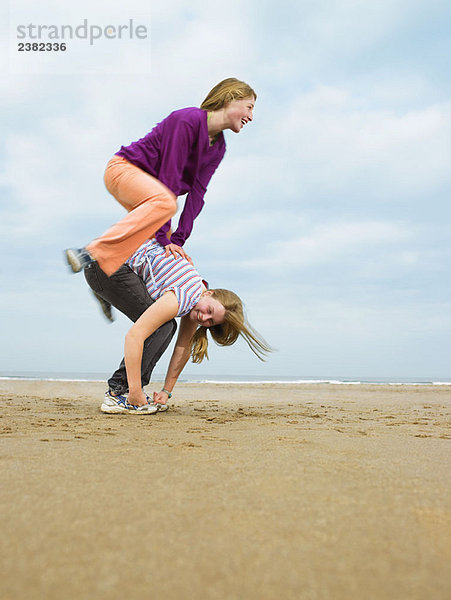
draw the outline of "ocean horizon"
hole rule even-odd
[[[342,384],[355,385],[363,384],[384,385],[451,385],[451,378],[429,377],[381,377],[331,375],[318,376],[314,375],[270,376],[223,374],[217,374],[201,376],[193,374],[185,373],[179,379],[179,383],[198,383],[221,384],[226,383],[231,385],[250,384],[333,384],[338,385]],[[105,382],[111,374],[99,372],[62,372],[40,371],[2,371],[0,375],[0,380],[12,380],[16,379],[25,380],[52,381],[80,381]],[[151,381],[164,381],[165,373],[156,373]]]

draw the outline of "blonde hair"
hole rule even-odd
[[[250,348],[260,360],[264,360],[264,355],[272,350],[270,347],[258,333],[250,325],[247,321],[244,312],[242,301],[234,292],[224,289],[216,289],[212,291],[212,297],[219,301],[225,307],[225,315],[223,323],[207,328],[202,326],[197,329],[191,341],[191,354],[193,363],[201,363],[204,358],[208,358],[208,346],[207,331],[209,331],[213,339],[218,345],[227,346],[234,344],[240,335],[244,338]]]
[[[231,101],[253,97],[256,101],[257,96],[254,90],[246,83],[235,78],[227,78],[220,82],[212,88],[202,103],[200,108],[205,110],[212,111],[218,110],[228,105]]]

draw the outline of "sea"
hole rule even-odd
[[[179,379],[179,383],[199,383],[240,385],[245,384],[255,385],[264,384],[273,384],[286,385],[299,384],[366,385],[451,385],[451,378],[415,377],[392,377],[328,376],[312,376],[306,375],[284,376],[265,376],[222,374],[203,376],[183,373]],[[0,380],[30,380],[53,381],[82,381],[105,382],[111,374],[95,372],[75,373],[71,372],[29,371],[6,371],[0,373]],[[165,374],[153,374],[152,381],[164,381]]]

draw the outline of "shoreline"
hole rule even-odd
[[[214,385],[218,384],[237,385],[318,385],[322,384],[335,385],[363,385],[386,386],[451,386],[451,382],[446,379],[410,380],[381,380],[368,378],[344,379],[335,378],[277,379],[216,379],[212,378],[198,379],[193,378],[187,379],[181,377],[177,383],[185,385],[192,384],[205,384]],[[96,383],[106,382],[107,377],[103,378],[62,377],[38,376],[0,375],[0,381],[20,381],[65,382],[69,383],[73,382]],[[162,384],[165,377],[161,375],[148,385],[157,385]]]

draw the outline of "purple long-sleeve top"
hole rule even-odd
[[[213,174],[224,156],[226,148],[224,137],[221,131],[214,144],[210,147],[207,122],[207,111],[194,107],[176,110],[157,125],[143,138],[127,146],[122,146],[117,154],[160,180],[177,196],[187,194],[184,207],[179,219],[178,227],[168,240],[167,234],[171,226],[170,220],[156,232],[155,237],[160,244],[165,246],[170,242],[182,246],[191,233],[194,220],[203,208],[207,186]]]

